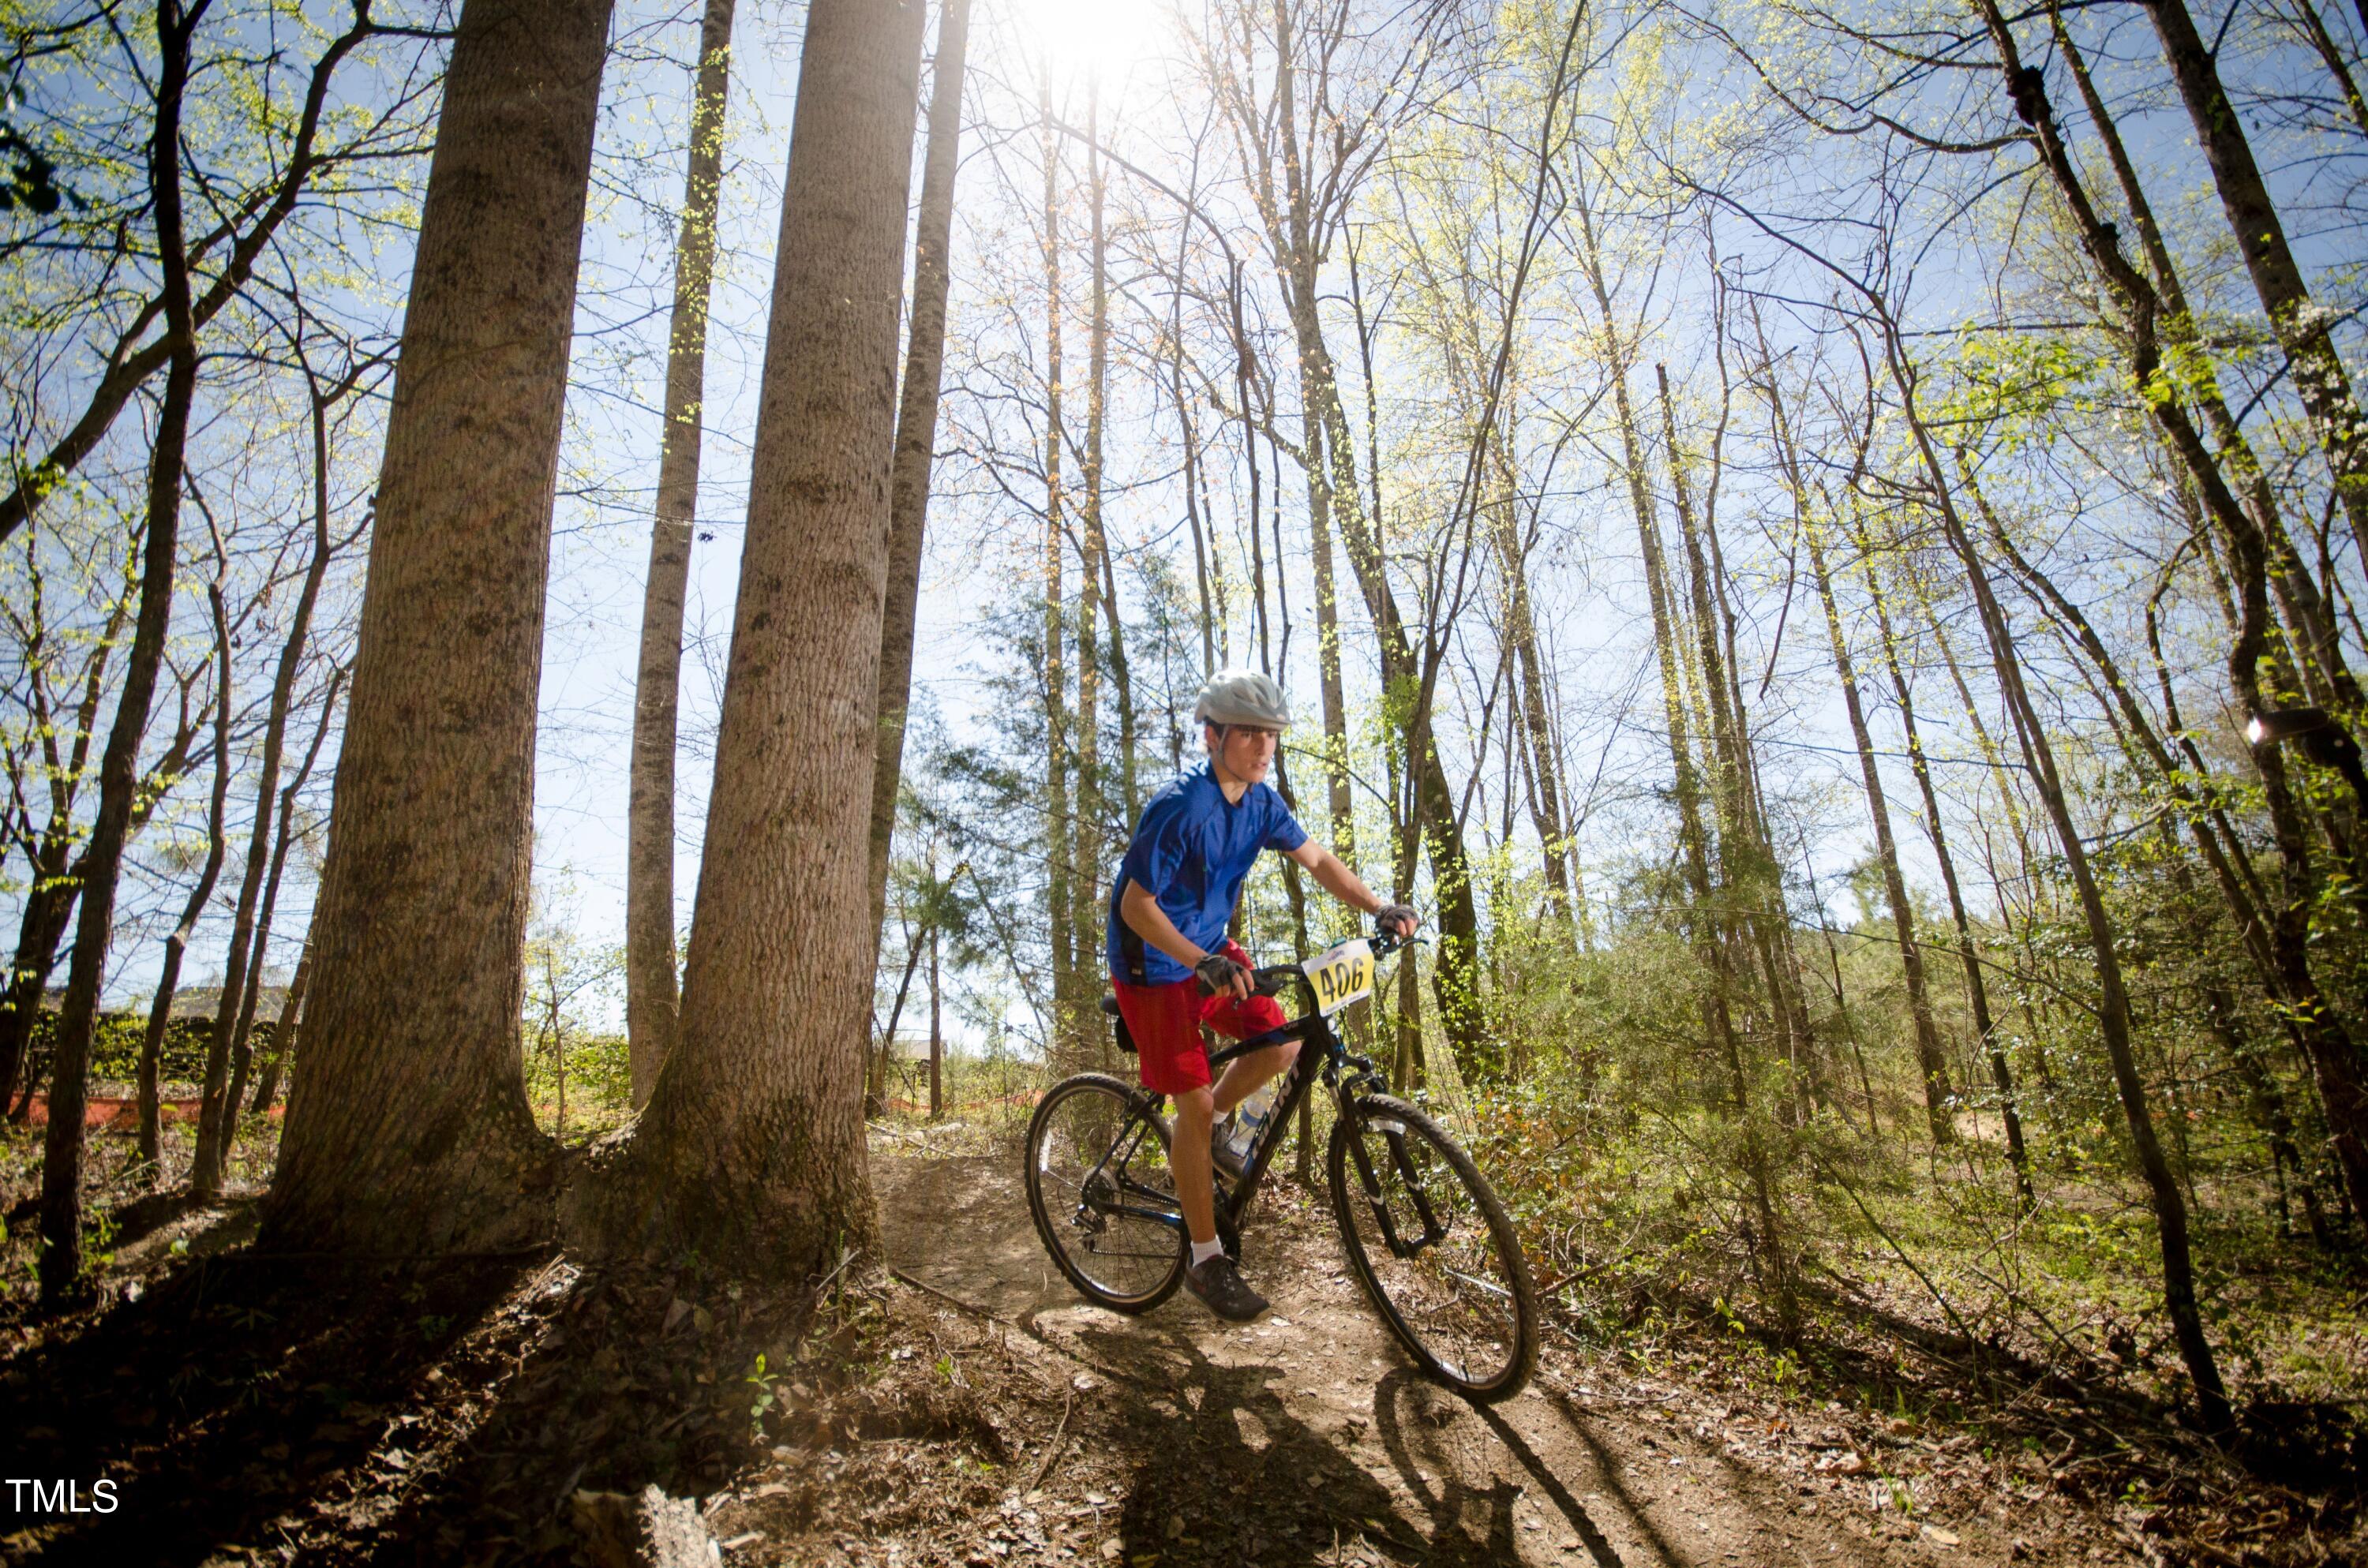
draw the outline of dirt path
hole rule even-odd
[[[1550,1347],[1533,1388],[1497,1410],[1475,1409],[1417,1377],[1366,1306],[1323,1213],[1264,1197],[1246,1235],[1244,1272],[1274,1304],[1265,1320],[1227,1327],[1185,1295],[1134,1319],[1084,1304],[1048,1263],[1031,1227],[1017,1169],[1008,1157],[876,1158],[891,1256],[907,1275],[1023,1327],[1048,1365],[1068,1376],[1087,1415],[1042,1486],[1005,1499],[1006,1515],[1037,1522],[991,1540],[972,1562],[1258,1562],[1589,1563],[1604,1568],[2004,1562],[2060,1556],[2017,1541],[2013,1506],[1979,1457],[1836,1413],[1770,1419],[1765,1403],[1730,1404],[1698,1385],[1639,1381],[1564,1347]]]

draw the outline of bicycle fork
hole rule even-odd
[[[1343,1114],[1351,1117],[1350,1153],[1366,1202],[1392,1255],[1401,1259],[1410,1259],[1446,1238],[1447,1227],[1440,1221],[1408,1157],[1403,1126],[1382,1117],[1367,1118],[1361,1108],[1343,1106]],[[1408,1192],[1423,1230],[1419,1239],[1404,1239],[1383,1195],[1362,1138],[1356,1131],[1369,1125],[1383,1132],[1395,1172]]]

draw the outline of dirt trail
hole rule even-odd
[[[1639,1381],[1565,1347],[1550,1347],[1532,1389],[1495,1410],[1475,1409],[1416,1375],[1367,1307],[1322,1211],[1293,1208],[1288,1192],[1262,1198],[1246,1233],[1244,1273],[1274,1304],[1268,1317],[1247,1327],[1225,1326],[1184,1294],[1139,1319],[1086,1305],[1050,1265],[1034,1235],[1015,1163],[1007,1157],[875,1157],[891,1257],[907,1275],[1025,1328],[1048,1361],[1063,1361],[1091,1415],[1076,1449],[1025,1502],[1031,1517],[1082,1517],[1087,1500],[1104,1536],[1076,1546],[1017,1538],[973,1562],[1199,1562],[1596,1564],[1597,1568],[1997,1562],[2057,1555],[2017,1543],[2013,1517],[1950,1517],[1986,1491],[1952,1486],[1950,1449],[1907,1435],[1804,1426],[1820,1415],[1770,1422],[1760,1406],[1734,1418],[1716,1395],[1680,1383]]]

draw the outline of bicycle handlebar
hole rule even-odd
[[[1301,962],[1256,968],[1252,971],[1253,994],[1272,996],[1293,979],[1304,980],[1304,966]],[[1396,937],[1386,931],[1380,931],[1368,939],[1375,960],[1385,957],[1402,949],[1424,941],[1419,936]]]

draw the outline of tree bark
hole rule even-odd
[[[818,1276],[877,1236],[860,1114],[873,952],[866,858],[888,538],[905,228],[918,89],[923,7],[896,0],[814,0],[803,43],[752,472],[751,503],[678,1037],[635,1129],[569,1196],[570,1231],[596,1251],[647,1259],[696,1254],[704,1266],[780,1282]]]
[[[277,1175],[263,1214],[264,1245],[292,1250],[431,1255],[536,1245],[550,1234],[556,1151],[535,1126],[524,1090],[521,1050],[522,958],[529,894],[534,741],[552,506],[577,266],[610,0],[467,0],[458,28],[428,187],[388,429],[325,870],[316,904],[313,999]]]
[[[678,1009],[674,883],[676,772],[682,634],[690,555],[695,536],[703,432],[704,365],[715,254],[735,0],[706,0],[691,109],[684,207],[677,248],[655,513],[643,612],[630,781],[627,903],[627,1028],[632,1104],[643,1106],[675,1035]]]
[[[868,845],[875,967],[882,922],[911,687],[918,595],[939,402],[950,275],[951,224],[959,152],[970,0],[944,0],[940,8],[914,262],[913,301],[892,472],[889,558],[877,700],[879,725]]]
[[[121,692],[101,762],[98,805],[86,850],[74,957],[59,1022],[45,1134],[38,1268],[40,1297],[46,1302],[62,1302],[83,1289],[82,1198],[87,1071],[112,926],[120,869],[133,812],[139,756],[169,628],[176,562],[182,472],[199,368],[184,229],[179,139],[193,36],[211,1],[198,0],[185,11],[176,0],[160,0],[154,18],[158,45],[157,111],[147,159],[171,353],[149,467],[146,528],[138,611]]]

